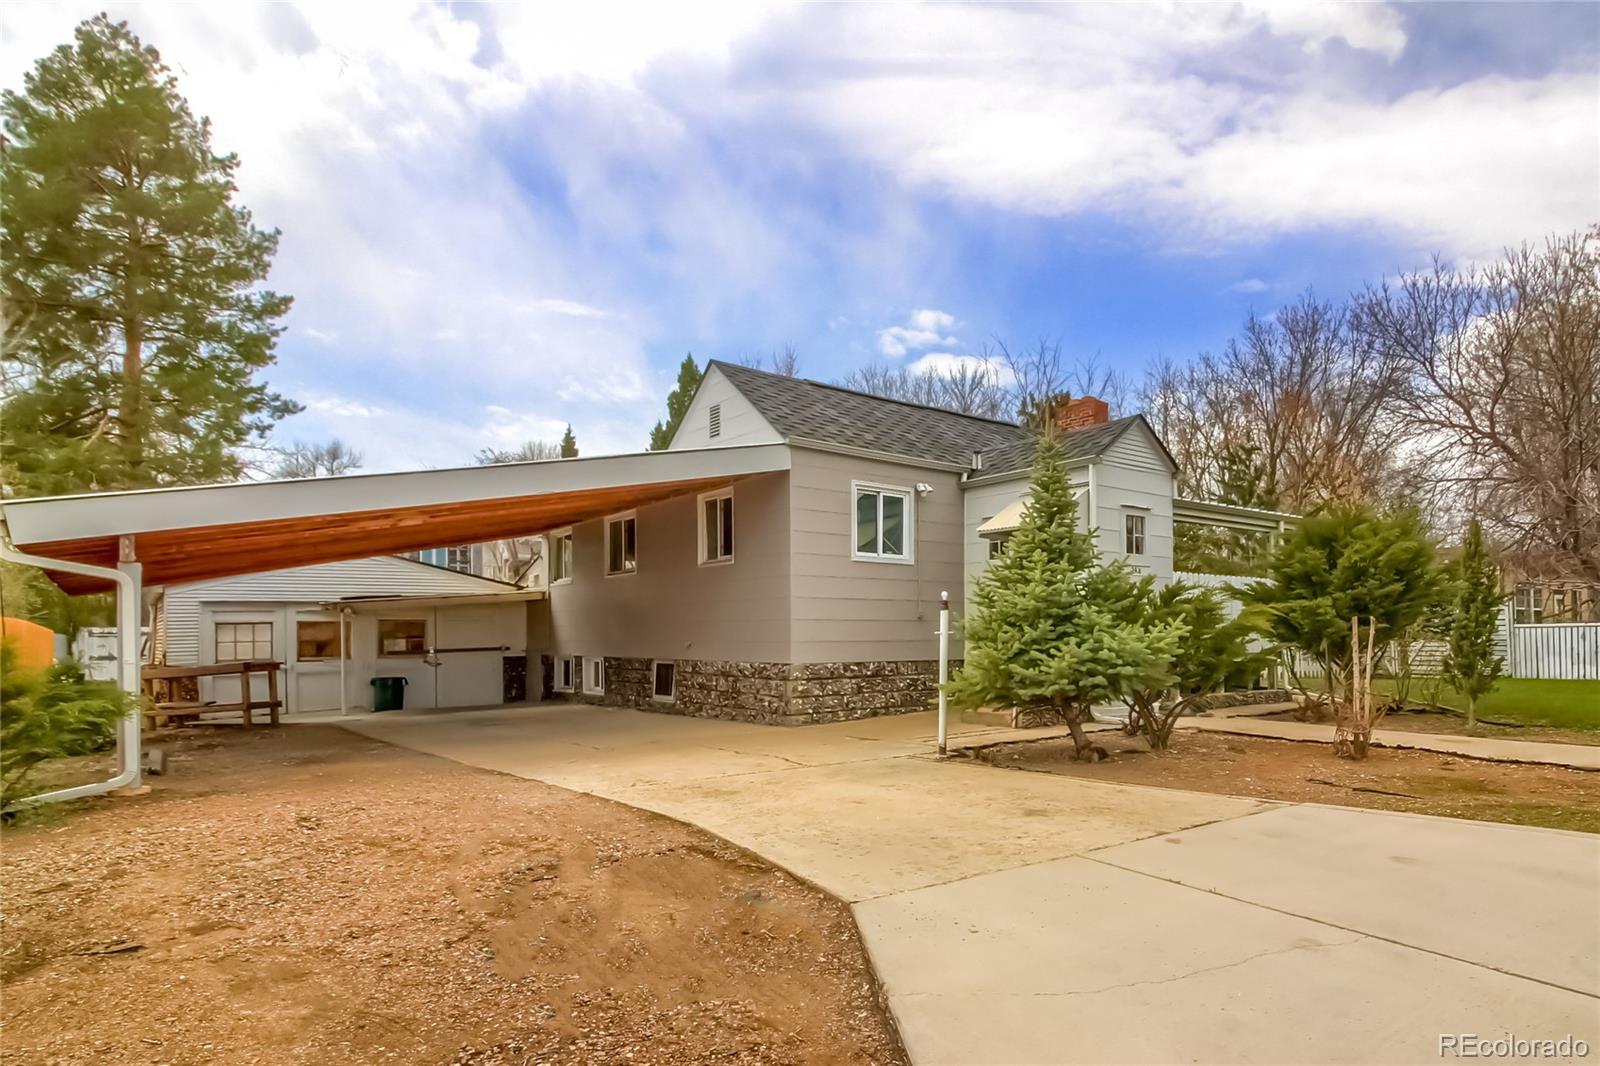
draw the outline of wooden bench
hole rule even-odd
[[[247,728],[256,725],[255,712],[266,709],[271,727],[279,725],[282,705],[277,689],[277,672],[282,664],[272,661],[253,660],[202,666],[150,666],[142,670],[143,687],[152,704],[144,715],[147,726],[158,729],[170,722],[181,725],[222,725],[241,724]],[[222,702],[172,699],[174,683],[182,679],[238,676],[241,697],[235,702]],[[252,699],[251,678],[252,673],[266,673],[267,699]],[[205,716],[236,713],[239,717],[238,723]]]

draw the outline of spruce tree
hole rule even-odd
[[[559,454],[561,458],[574,458],[578,456],[578,449],[572,427],[568,424],[559,445]]]
[[[972,614],[964,629],[964,663],[946,689],[957,707],[996,705],[1035,715],[1041,712],[1070,726],[1079,757],[1101,754],[1089,744],[1081,727],[1096,705],[1115,701],[1135,687],[1159,688],[1172,680],[1167,668],[1182,630],[1166,623],[1146,627],[1139,620],[1140,581],[1124,561],[1101,564],[1090,533],[1078,529],[1078,509],[1058,442],[1049,434],[1041,436],[1034,459],[1030,500],[1019,527],[974,587]]]
[[[1456,565],[1451,600],[1448,611],[1448,649],[1442,665],[1445,679],[1466,698],[1468,727],[1475,727],[1477,701],[1494,688],[1503,670],[1503,659],[1495,653],[1495,634],[1500,624],[1501,606],[1499,569],[1484,547],[1480,524],[1475,518],[1469,526],[1461,556]]]
[[[691,353],[686,355],[680,366],[676,385],[669,393],[667,399],[667,417],[664,422],[659,421],[652,427],[648,450],[666,450],[680,424],[703,377],[703,373]]]

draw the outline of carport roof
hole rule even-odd
[[[789,469],[788,446],[769,444],[556,460],[453,469],[159,489],[74,496],[0,501],[0,513],[13,546],[36,555],[109,567],[130,555],[141,563],[146,585],[168,584],[537,533],[691,492],[705,491],[756,474]],[[100,588],[92,579],[54,572],[51,576],[70,593]]]

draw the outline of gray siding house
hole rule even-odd
[[[966,592],[1024,508],[1032,448],[1027,431],[1014,424],[870,396],[839,387],[712,361],[669,448],[676,453],[773,444],[787,449],[787,467],[547,532],[548,599],[529,604],[528,653],[541,661],[545,694],[686,714],[797,724],[924,709],[934,696],[940,592],[949,592],[953,617],[961,618]],[[1107,557],[1121,555],[1163,579],[1172,576],[1174,462],[1142,416],[1109,420],[1103,403],[1084,397],[1056,414],[1085,515]]]

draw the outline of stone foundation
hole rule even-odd
[[[937,663],[933,661],[878,661],[790,664],[778,663],[677,660],[674,701],[653,700],[653,662],[648,659],[606,657],[606,695],[577,698],[656,712],[774,724],[796,725],[857,719],[923,710],[933,705],[937,695]]]
[[[1297,698],[1289,689],[1238,690],[1209,694],[1197,698],[1191,706],[1197,711],[1208,711],[1223,708],[1289,702]]]

